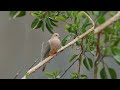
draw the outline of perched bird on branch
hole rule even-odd
[[[60,38],[59,34],[58,33],[54,33],[51,38],[52,39],[48,40],[48,42],[46,44],[45,51],[44,49],[43,59],[47,58],[47,57],[52,55],[57,54],[58,49],[62,48],[61,47],[61,42],[59,38]],[[44,63],[42,71],[44,71],[46,67],[46,63],[45,65]]]

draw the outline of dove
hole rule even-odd
[[[43,59],[44,59],[55,54],[57,54],[58,49],[62,48],[61,47],[61,42],[59,38],[60,38],[59,34],[58,33],[54,33],[51,38],[52,39],[48,40],[48,43],[47,41],[46,46],[44,50]],[[44,71],[46,67],[46,63],[45,65],[44,63],[42,71]]]

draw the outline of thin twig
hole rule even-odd
[[[78,74],[80,74],[81,64],[82,60],[83,48],[83,37],[81,41],[82,43],[80,46],[81,50],[80,48],[80,53],[78,61],[79,66],[78,64]]]
[[[99,26],[98,26],[95,30],[93,25],[92,28],[88,30],[84,33],[82,35],[78,36],[73,40],[66,45],[59,49],[58,52],[59,53],[61,52],[75,43],[80,39],[84,37],[94,30],[95,35],[96,34],[101,31],[105,29],[106,27],[110,25],[114,22],[119,20],[120,18],[120,12],[117,13],[117,14],[112,17],[112,20],[111,18],[106,21],[106,22]],[[56,55],[56,54],[52,56],[50,56],[44,60],[39,63],[28,71],[27,74],[28,75],[32,74],[34,72],[46,63],[48,62],[53,58],[58,55],[58,54]],[[25,74],[22,78],[22,79],[26,79],[26,75]],[[115,19],[115,20],[114,21],[114,19]]]
[[[119,20],[120,18],[120,11],[118,11],[118,13],[112,17],[104,23],[97,27],[94,31],[95,35],[96,34],[102,31],[107,27],[111,25],[113,23]]]
[[[34,66],[39,59],[36,59],[34,62],[29,68],[30,69]]]
[[[74,64],[78,59],[74,61],[64,72],[60,77],[61,79],[65,74]]]
[[[95,27],[95,24],[93,20],[87,13],[83,11],[84,14],[89,18],[92,23],[92,26]]]
[[[21,68],[16,74],[13,79],[16,79],[17,78],[21,71]]]

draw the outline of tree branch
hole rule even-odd
[[[119,20],[120,18],[120,10],[118,13],[108,20],[104,23],[97,27],[94,31],[95,35],[96,34],[100,32],[106,28],[106,27],[111,25],[113,23]]]
[[[88,30],[84,33],[82,35],[78,36],[73,40],[66,45],[59,49],[58,52],[59,53],[63,51],[65,49],[69,47],[75,43],[80,39],[81,39],[87,35],[94,30],[95,35],[96,34],[100,32],[106,28],[106,27],[110,25],[116,21],[118,21],[120,18],[120,12],[119,12],[111,18],[106,21],[106,22],[99,26],[98,26],[95,30],[93,25],[92,28]],[[46,63],[50,61],[50,60],[56,56],[58,55],[52,55],[54,56],[50,56],[44,60],[39,63],[35,66],[29,70],[28,71],[27,73],[24,77],[23,75],[22,79],[26,79],[26,75],[27,75],[29,75],[36,71],[38,69]]]

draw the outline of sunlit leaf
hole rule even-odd
[[[55,19],[58,20],[65,22],[66,22],[66,19],[65,18],[60,16],[56,16]]]
[[[53,74],[49,72],[45,72],[46,75],[51,77],[55,76]]]
[[[70,28],[69,24],[68,26],[67,24],[65,27],[66,30],[69,30]]]

